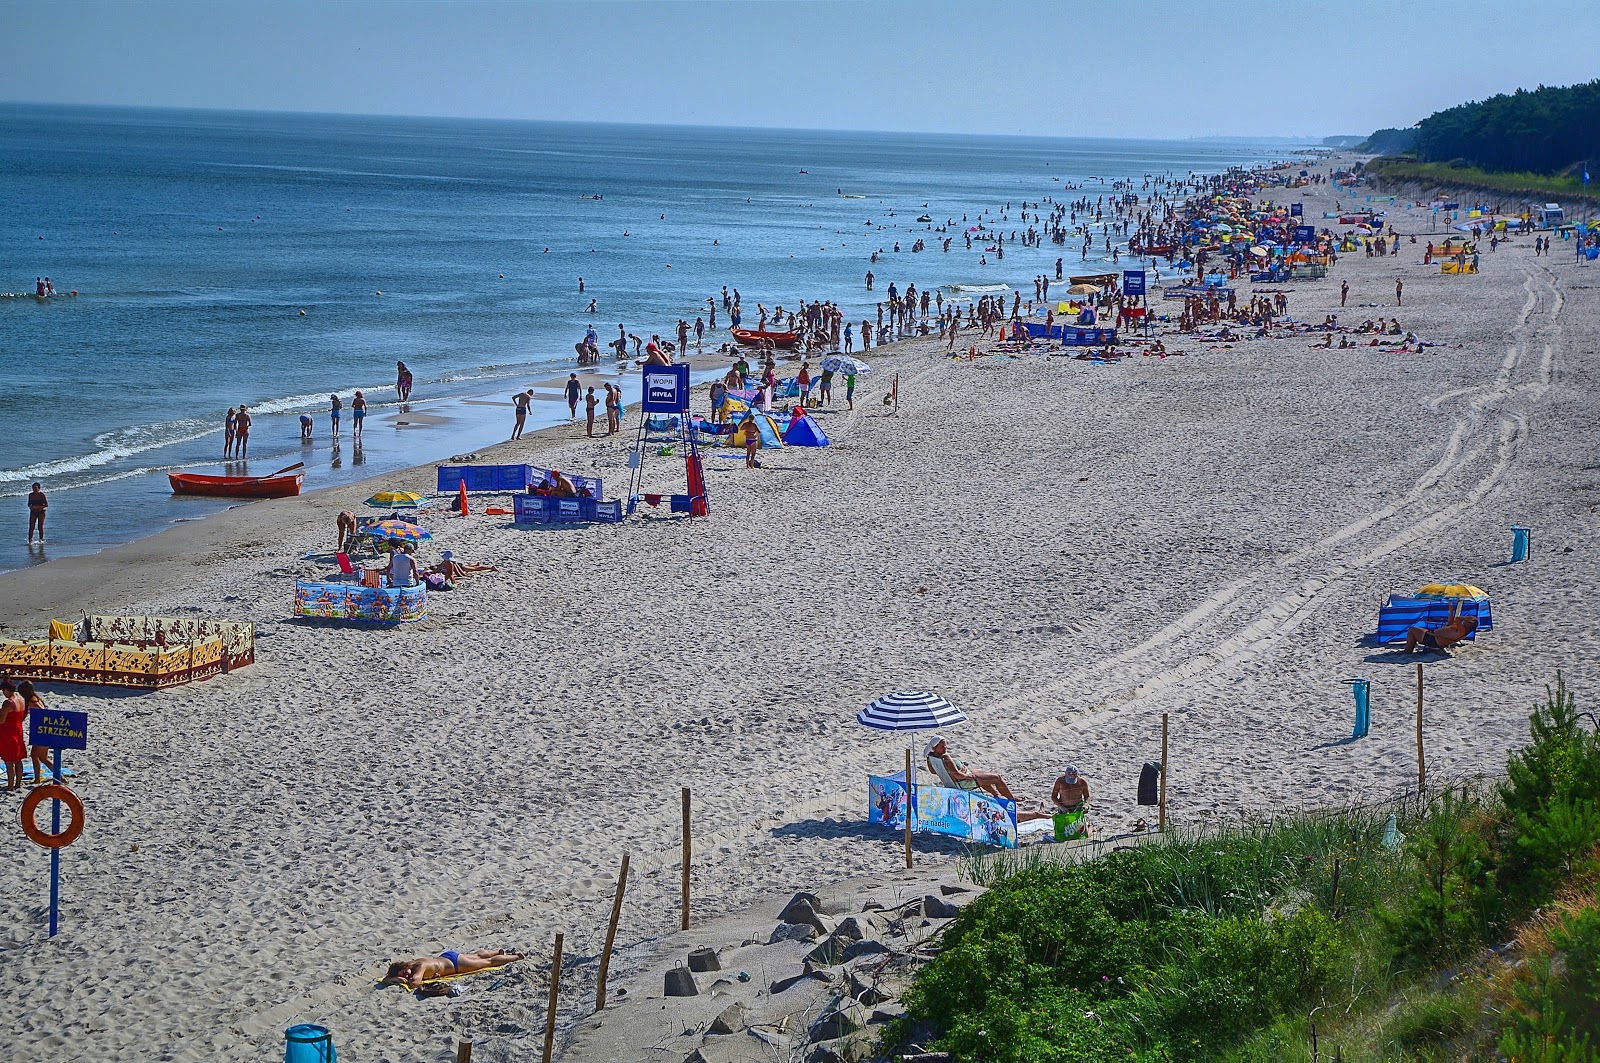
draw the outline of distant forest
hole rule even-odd
[[[1436,112],[1411,130],[1380,129],[1363,147],[1383,154],[1402,151],[1424,161],[1471,167],[1492,172],[1512,171],[1553,176],[1584,162],[1600,167],[1600,79],[1577,85],[1520,90]],[[1405,145],[1406,134],[1413,134],[1409,146]]]

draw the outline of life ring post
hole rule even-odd
[[[24,833],[32,841],[45,848],[57,850],[73,843],[82,833],[84,826],[84,807],[80,798],[68,787],[56,780],[38,786],[29,792],[22,805],[21,816]],[[47,800],[52,802],[52,830],[46,831],[38,826],[36,817],[38,809]],[[64,803],[71,814],[71,823],[63,829],[61,825],[61,807]]]

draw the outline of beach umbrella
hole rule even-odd
[[[925,730],[946,727],[965,722],[965,715],[940,695],[921,690],[905,690],[891,693],[878,698],[861,710],[857,716],[858,723],[870,728],[897,731]],[[913,865],[911,838],[915,802],[911,800],[915,776],[911,751],[908,747],[906,761],[907,813],[905,819],[905,848],[907,868]]]
[[[431,533],[417,525],[401,520],[383,520],[374,525],[367,533],[375,540],[384,540],[398,542],[418,542],[431,539]]]
[[[1101,289],[1093,285],[1087,284],[1075,284],[1067,289],[1068,294],[1081,295],[1085,295],[1098,294]]]
[[[1480,600],[1490,598],[1488,594],[1476,586],[1462,583],[1430,583],[1418,589],[1417,596],[1422,597]]]
[[[870,365],[858,359],[845,355],[830,355],[822,360],[820,366],[823,371],[848,375],[853,374],[860,375],[871,371]]]
[[[424,497],[416,492],[392,491],[382,491],[365,500],[365,505],[380,508],[417,508]]]
[[[864,726],[882,730],[923,730],[952,726],[966,721],[965,715],[940,695],[920,690],[906,690],[887,694],[875,700],[858,713],[857,721]]]
[[[1268,252],[1266,248],[1262,246],[1255,246],[1250,249],[1251,254],[1257,257],[1264,258],[1268,257]]]

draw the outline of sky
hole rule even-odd
[[[748,0],[743,2],[589,0],[582,3],[486,2],[479,0],[211,0],[207,2],[0,0],[0,101],[759,127],[1164,138],[1357,134],[1414,123],[1439,109],[1521,87],[1566,84],[1600,76],[1600,66],[1559,41],[1594,41],[1600,28],[1598,0],[1527,0],[1510,8],[1499,0],[1210,0],[1063,0],[1051,3]]]

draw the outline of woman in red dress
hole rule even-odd
[[[22,765],[27,752],[23,731],[23,722],[26,718],[27,711],[23,701],[18,695],[16,684],[8,677],[0,680],[0,694],[4,695],[0,703],[0,759],[5,762],[8,792],[23,789],[23,776]]]

